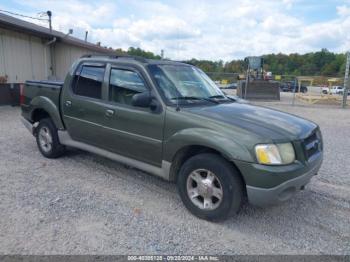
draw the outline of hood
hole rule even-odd
[[[233,103],[225,103],[216,105],[203,107],[194,107],[183,109],[193,114],[195,114],[231,125],[236,126],[254,133],[258,135],[275,141],[278,140],[296,140],[305,138],[310,135],[313,130],[318,127],[315,123],[299,117],[276,110],[270,109],[264,107],[247,104]]]

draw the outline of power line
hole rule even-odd
[[[48,19],[42,18],[38,18],[25,15],[24,15],[17,13],[12,12],[4,10],[1,10],[0,8],[0,12],[8,13],[14,15],[23,17],[33,19],[45,21],[48,21]]]

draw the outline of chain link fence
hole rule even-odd
[[[341,107],[343,104],[348,105],[350,104],[350,91],[345,89],[344,78],[335,77],[327,76],[329,77],[319,76],[304,76],[282,75],[273,75],[271,76],[265,77],[264,81],[278,83],[280,92],[280,100],[278,103],[298,106],[329,105],[337,106]],[[207,72],[208,76],[226,93],[232,95],[241,94],[236,90],[240,88],[241,83],[246,81],[244,74],[234,73]],[[247,88],[249,91],[249,83]],[[349,93],[344,95],[344,92]],[[260,99],[258,100],[262,101],[264,100]],[[345,100],[343,101],[344,96]]]

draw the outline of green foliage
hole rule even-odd
[[[308,53],[302,55],[295,53],[288,55],[282,53],[263,55],[264,61],[264,71],[270,71],[274,74],[279,75],[294,75],[298,76],[302,75],[317,76],[315,75],[326,76],[343,76],[345,72],[346,54],[337,54],[330,52],[326,49],[322,49],[320,52]],[[186,62],[199,67],[204,71],[209,72],[221,72],[240,73],[244,73],[247,67],[244,60],[233,60],[223,64],[222,61],[213,61],[192,59]],[[222,63],[224,67],[221,67]]]
[[[130,48],[126,51],[123,50],[119,48],[117,49],[116,50],[117,55],[127,55],[143,57],[149,59],[161,59],[161,56],[157,55],[156,55],[152,52],[143,50],[140,48],[128,47]]]
[[[265,70],[273,72],[274,74],[287,75],[308,75],[313,76],[317,75],[326,76],[343,76],[345,71],[345,63],[346,58],[345,54],[337,54],[330,52],[326,49],[322,49],[321,51],[312,53],[308,53],[303,55],[297,54],[292,54],[288,55],[282,54],[274,54],[264,55]]]
[[[264,71],[270,71],[276,75],[293,75],[298,76],[302,75],[315,76],[317,75],[322,76],[343,76],[345,72],[346,54],[337,54],[330,52],[326,49],[322,49],[321,51],[303,54],[293,53],[288,55],[280,53],[263,55],[264,61]],[[229,62],[205,60],[200,60],[193,58],[190,60],[182,61],[197,66],[206,72],[219,73],[244,73],[247,66],[243,59],[233,60]],[[130,47],[127,51],[120,49],[116,50],[117,54],[126,54],[143,57],[151,59],[161,59],[160,56],[148,51],[143,50],[139,48]]]
[[[199,60],[192,58],[192,59],[188,61],[184,61],[184,62],[189,64],[194,65],[202,69],[203,71],[208,72],[224,72],[224,64],[222,60],[217,61],[203,60]]]
[[[149,51],[145,51],[139,48],[130,47],[127,52],[128,55],[138,56],[150,59],[160,59],[162,58],[158,55],[155,55],[155,54]]]

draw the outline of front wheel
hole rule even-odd
[[[197,155],[186,161],[180,170],[177,182],[179,193],[184,204],[189,211],[200,218],[208,220],[222,220],[237,213],[241,205],[243,196],[243,184],[238,172],[228,161],[218,155],[206,153]]]
[[[38,147],[43,156],[47,157],[48,158],[56,158],[60,156],[64,153],[65,149],[65,147],[59,143],[58,135],[57,133],[57,129],[51,119],[47,118],[40,120],[39,124],[35,131],[36,139]]]

